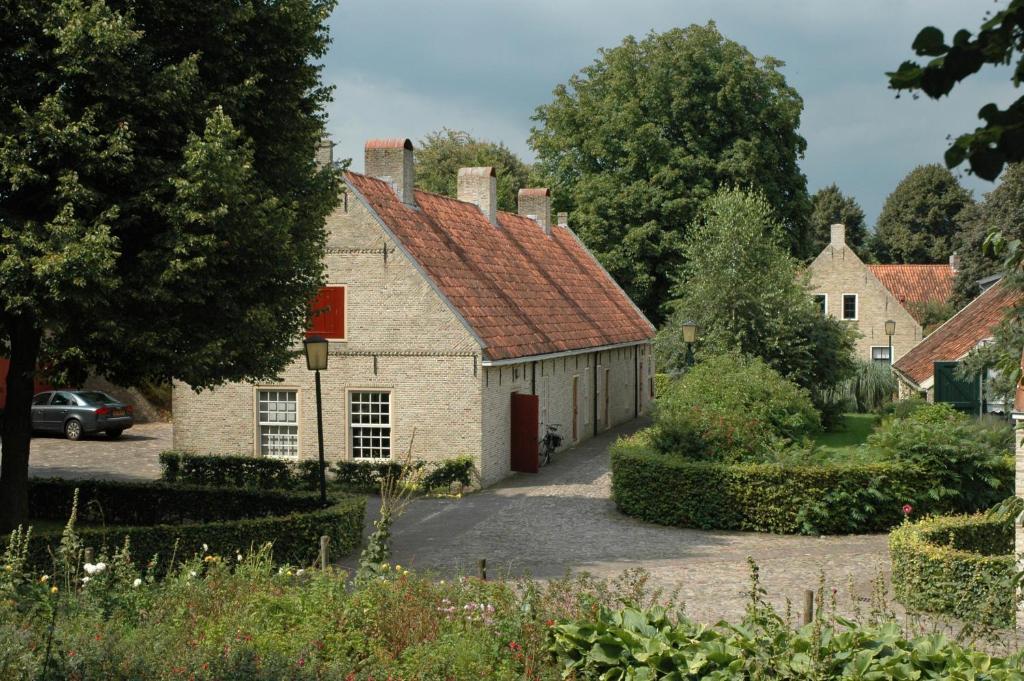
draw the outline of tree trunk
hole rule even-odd
[[[31,402],[33,397],[35,371],[40,345],[40,333],[30,317],[21,316],[8,319],[11,354],[7,380],[7,396],[2,429],[2,457],[0,461],[0,533],[5,534],[28,521],[27,480],[31,433]]]

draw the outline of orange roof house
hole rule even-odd
[[[956,269],[951,264],[869,264],[868,269],[917,320],[921,321],[922,305],[929,303],[943,303],[950,299],[956,277]]]
[[[366,142],[363,173],[346,172],[340,206],[327,218],[324,261],[326,284],[313,303],[312,333],[328,340],[328,369],[321,371],[324,447],[332,461],[392,461],[410,451],[419,461],[438,462],[454,456],[470,456],[485,486],[515,471],[536,472],[539,439],[551,426],[568,447],[647,412],[654,395],[653,326],[569,227],[565,213],[552,219],[550,191],[545,188],[521,189],[516,213],[497,211],[497,180],[493,167],[461,168],[457,174],[457,198],[416,190],[413,144],[402,137]],[[239,452],[294,459],[318,456],[316,390],[312,375],[300,357],[272,381],[227,384],[198,394],[181,384],[174,387],[174,448],[187,452]],[[317,152],[318,163],[331,163],[331,146],[325,143]]]
[[[914,390],[931,392],[934,382],[934,362],[959,361],[982,343],[992,338],[996,328],[1010,310],[1024,299],[1021,293],[1011,289],[1000,282],[987,289],[895,363],[893,368],[902,383]]]

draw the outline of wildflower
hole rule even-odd
[[[243,557],[239,552],[236,556],[237,562],[241,562],[243,561]]]
[[[84,564],[83,568],[87,575],[92,575],[100,573],[104,571],[107,567],[105,563],[101,562],[95,564],[89,563]]]
[[[296,571],[296,575],[303,575],[305,571],[304,569],[299,569]]]
[[[209,548],[207,544],[203,542],[202,547],[202,548],[204,552],[208,552]]]
[[[81,580],[83,585],[87,584],[91,579],[90,577],[86,576],[81,578],[83,579]]]
[[[908,503],[903,505],[902,510],[903,513],[905,517],[909,516],[912,513],[913,509],[912,505]]]
[[[57,586],[52,586],[50,590],[51,593],[54,594],[58,593],[59,590]]]
[[[522,649],[521,645],[514,641],[510,641],[508,645],[509,649],[513,651],[518,651]]]
[[[402,569],[400,564],[396,564],[395,566],[395,570],[398,571],[399,571]]]
[[[440,580],[439,583],[439,585],[444,585],[445,583],[445,581],[444,580]]]
[[[39,581],[44,584],[49,580],[49,576],[44,574],[40,577]]]
[[[381,568],[383,571],[387,571],[391,568],[390,567],[388,563],[383,563],[381,567]]]
[[[189,577],[196,577],[197,575],[198,574],[194,571],[190,571],[189,573]]]
[[[555,623],[553,619],[550,619],[546,620],[546,625],[547,627],[551,627],[554,626]]]
[[[133,584],[132,583],[133,588],[138,588],[142,583],[142,582],[141,578],[138,578],[134,579]]]

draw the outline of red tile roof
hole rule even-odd
[[[915,318],[920,321],[920,304],[927,302],[946,302],[951,296],[956,273],[948,264],[870,264],[869,268],[880,281]]]
[[[423,191],[415,191],[416,208],[402,204],[389,185],[378,179],[351,172],[346,174],[347,182],[366,202],[418,263],[485,345],[487,359],[499,360],[649,340],[655,335],[653,326],[568,228],[555,227],[548,238],[536,220],[500,211],[497,226],[491,224],[475,205]]]
[[[382,149],[386,148],[403,149],[412,149],[412,142],[406,138],[381,138],[379,139],[370,139],[365,144],[365,149]]]
[[[1000,282],[985,291],[953,317],[929,335],[919,344],[895,362],[894,368],[919,385],[932,378],[934,361],[957,361],[977,346],[979,342],[991,337],[995,329],[1005,316],[1007,311],[1024,300],[1024,295],[1005,286]]]

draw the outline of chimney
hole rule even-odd
[[[958,254],[954,252],[949,259],[949,263],[950,267],[954,273],[958,272],[960,268],[960,258]]]
[[[330,135],[324,135],[318,143],[315,152],[315,162],[318,169],[333,166],[333,148],[335,145],[331,140]]]
[[[389,139],[374,139],[366,142],[364,152],[364,173],[369,176],[388,181],[393,187],[400,200],[407,205],[415,205],[414,191],[415,177],[412,142],[406,138],[391,138]]]
[[[537,221],[546,235],[551,236],[550,191],[546,188],[521,188],[518,193],[518,215],[526,216]]]
[[[481,211],[491,224],[497,225],[497,195],[495,171],[493,167],[469,167],[459,169],[457,179],[457,196],[458,200],[475,204]]]
[[[831,246],[845,246],[845,224],[833,224],[831,227]]]
[[[557,215],[557,226],[568,228],[568,212],[559,212]]]

